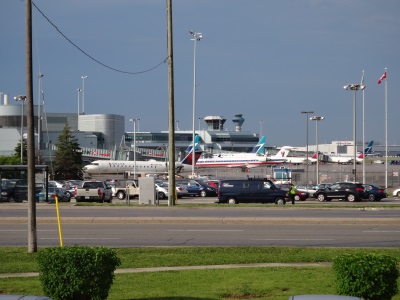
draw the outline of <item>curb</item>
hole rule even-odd
[[[220,218],[196,217],[65,217],[61,219],[61,223],[66,224],[153,224],[222,224],[255,225],[259,224],[276,225],[282,224],[291,225],[299,224],[300,225],[310,224],[333,225],[337,224],[348,225],[354,224],[355,225],[400,225],[400,218],[282,218],[242,217],[224,217]],[[0,219],[0,224],[28,224],[28,218],[24,217],[4,217]],[[35,220],[39,224],[57,224],[58,220],[54,217],[40,217]]]

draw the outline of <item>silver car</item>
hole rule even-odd
[[[301,184],[296,186],[295,185],[295,189],[299,191],[308,193],[309,195],[309,197],[313,198],[315,193],[318,189],[318,187],[317,185],[309,184]]]

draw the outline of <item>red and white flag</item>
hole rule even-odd
[[[379,84],[381,84],[382,80],[385,79],[386,79],[386,72],[379,78],[378,83]]]

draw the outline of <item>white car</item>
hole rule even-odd
[[[308,193],[310,195],[308,196],[312,198],[314,197],[314,193],[318,190],[318,186],[311,184],[301,184],[296,186],[295,185],[295,189],[299,191]]]
[[[393,196],[395,196],[400,197],[400,188],[397,189],[393,191]]]

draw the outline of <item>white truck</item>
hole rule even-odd
[[[129,199],[133,199],[137,197],[139,197],[139,190],[138,181],[136,180],[125,180],[127,181],[122,181],[117,184],[114,192],[116,197],[120,200],[124,200],[127,196],[128,194],[129,198]]]
[[[101,202],[105,202],[112,203],[112,192],[111,187],[107,185],[105,181],[84,181],[81,187],[76,188],[74,193],[75,195],[76,202],[85,202],[92,201]]]

